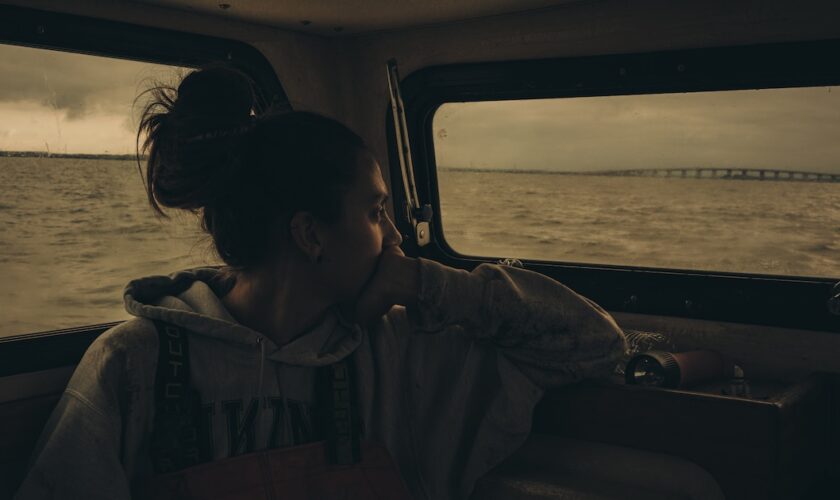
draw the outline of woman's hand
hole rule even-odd
[[[419,272],[417,259],[406,257],[398,246],[385,247],[380,257],[374,274],[356,301],[355,318],[357,323],[365,325],[377,320],[386,313],[395,305],[410,305],[416,302],[419,290]]]

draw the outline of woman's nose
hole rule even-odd
[[[383,242],[385,246],[398,246],[402,244],[403,240],[401,235],[395,226],[390,216],[386,213],[386,232],[385,237]]]

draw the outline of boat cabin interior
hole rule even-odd
[[[213,262],[188,226],[156,226],[137,172],[133,99],[150,80],[163,81],[205,64],[226,63],[249,75],[259,93],[261,107],[312,111],[339,120],[360,134],[378,160],[391,193],[389,207],[407,253],[469,270],[484,262],[523,267],[557,280],[605,308],[627,335],[631,351],[610,380],[587,381],[547,391],[534,415],[530,438],[523,448],[476,483],[473,499],[597,499],[653,498],[806,499],[840,498],[840,268],[840,8],[831,0],[452,0],[402,1],[132,0],[114,1],[0,0],[0,254],[2,321],[0,336],[0,498],[10,498],[22,480],[35,442],[81,356],[97,335],[126,318],[120,292],[129,279]]]

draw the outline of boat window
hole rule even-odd
[[[174,212],[170,220],[156,218],[149,206],[135,155],[136,130],[143,101],[134,102],[139,92],[157,82],[173,84],[184,75],[185,68],[10,45],[0,45],[0,137],[0,300],[4,311],[0,329],[0,337],[122,320],[129,317],[123,308],[122,290],[128,281],[143,275],[166,274],[182,268],[217,263],[208,240],[201,240],[196,218]]]
[[[529,259],[575,263],[790,276],[839,277],[840,269],[840,87],[811,87],[446,103],[438,107],[432,123],[442,234],[453,251],[468,256]]]

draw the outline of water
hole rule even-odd
[[[488,256],[793,275],[840,276],[840,184],[678,179],[626,178],[442,171],[440,177],[443,219],[447,241],[461,253]],[[0,157],[0,302],[2,309],[1,336],[108,322],[127,318],[122,301],[123,286],[134,278],[219,262],[193,216],[183,214],[172,221],[159,221],[149,207],[135,162],[126,161]]]
[[[201,240],[197,219],[185,213],[169,222],[158,221],[148,204],[136,163],[128,161],[0,157],[0,299],[2,318],[0,336],[114,321],[129,318],[123,307],[122,290],[129,280],[142,276],[169,273],[178,269],[216,262],[208,240]]]
[[[539,259],[569,262],[799,276],[840,277],[840,183],[826,183],[743,180],[582,176],[514,173],[495,173],[443,170],[439,174],[443,228],[446,240],[458,253],[482,256]]]

